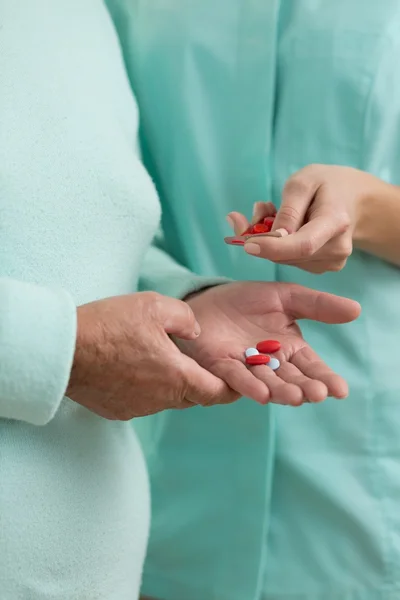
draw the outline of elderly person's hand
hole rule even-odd
[[[176,340],[179,348],[216,376],[224,381],[241,395],[252,398],[260,403],[275,402],[284,404],[299,405],[305,401],[316,402],[324,400],[328,395],[340,398],[347,396],[348,390],[346,382],[323,362],[303,338],[296,320],[305,318],[332,324],[349,322],[357,318],[361,310],[358,302],[291,284],[276,283],[244,282],[221,285],[193,295],[186,299],[202,328],[202,334],[194,341]],[[246,348],[254,347],[260,340],[271,339],[281,342],[281,349],[276,355],[281,362],[280,368],[275,372],[267,366],[246,367],[244,355]]]
[[[400,194],[398,189],[365,172],[348,167],[324,165],[309,165],[289,178],[283,190],[282,203],[276,215],[271,233],[266,235],[246,236],[244,248],[247,253],[281,264],[292,265],[313,273],[322,273],[328,271],[341,271],[355,246],[378,255],[398,264],[398,202]],[[241,236],[247,227],[247,219],[239,213],[234,212],[227,216],[237,236]],[[253,221],[271,215],[271,203],[256,203]]]
[[[187,340],[196,339],[200,333],[200,327],[187,303],[150,292],[144,292],[97,301],[78,308],[78,328],[76,352],[67,396],[97,414],[108,419],[126,420],[158,412],[170,408],[185,408],[196,405],[207,405],[234,401],[239,397],[223,381],[200,366],[192,359],[181,353],[171,339],[168,334]]]

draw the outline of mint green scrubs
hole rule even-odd
[[[400,315],[400,277],[398,269],[374,257],[355,252],[342,272],[319,276],[249,257],[240,248],[224,246],[223,236],[230,233],[223,217],[234,209],[250,214],[254,200],[271,199],[279,205],[284,180],[303,166],[316,162],[348,165],[369,171],[384,179],[400,185],[400,5],[398,1],[348,0],[196,0],[109,0],[122,42],[128,71],[138,97],[147,162],[161,193],[168,244],[174,255],[200,274],[293,282],[354,297],[363,305],[363,317],[351,325],[333,327],[304,322],[304,335],[330,365],[348,379],[351,391],[350,399],[294,409],[276,406],[260,407],[246,399],[229,407],[163,413],[136,426],[147,454],[153,493],[152,532],[144,582],[144,593],[163,600],[392,600],[400,598]]]

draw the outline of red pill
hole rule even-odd
[[[243,240],[238,239],[235,239],[231,240],[230,244],[233,245],[239,245],[243,246],[245,243],[245,241]]]
[[[253,228],[253,233],[256,234],[268,233],[270,231],[269,227],[263,224],[255,224]]]
[[[255,228],[251,225],[241,234],[242,236],[249,235],[250,235],[254,233],[253,228]]]
[[[269,356],[258,354],[260,355],[254,355],[246,357],[246,364],[253,366],[258,365],[265,365],[269,363],[270,362],[270,358]]]
[[[281,346],[280,342],[275,340],[265,340],[260,342],[256,345],[256,349],[260,352],[265,353],[272,353],[276,352],[280,350]]]
[[[269,234],[270,231],[271,232],[273,224],[274,223],[264,223],[264,225],[267,229]]]
[[[276,217],[266,217],[265,219],[264,217],[263,224],[266,225],[270,225],[272,226],[274,222],[275,218]]]
[[[256,224],[250,225],[249,226],[241,235],[251,235],[255,233],[262,233],[266,232],[264,230],[262,231],[257,232],[255,229],[260,225],[264,226],[266,224],[264,223],[265,219],[263,218],[261,218]],[[271,226],[272,228],[272,223]]]

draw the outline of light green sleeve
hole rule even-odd
[[[0,418],[25,421],[35,425],[45,425],[53,418],[65,393],[68,383],[74,355],[76,336],[76,307],[71,297],[65,292],[5,278],[0,278]]]
[[[165,250],[163,236],[160,231],[155,238],[152,245],[146,254],[144,262],[142,266],[139,284],[140,291],[152,290],[164,295],[181,299],[189,294],[204,288],[231,282],[231,280],[220,277],[209,278],[204,276],[197,275],[180,264]]]

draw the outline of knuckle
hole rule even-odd
[[[296,221],[296,222],[302,218],[302,215],[299,210],[295,207],[291,205],[282,205],[282,206],[279,211],[279,217],[285,221]]]
[[[303,258],[310,258],[316,251],[316,243],[314,239],[310,237],[310,238],[302,240],[300,247],[300,257]]]
[[[337,261],[336,261],[330,265],[328,270],[332,272],[338,272],[342,270],[345,266],[347,262],[346,258],[345,260]]]
[[[349,214],[345,211],[342,212],[336,215],[336,218],[338,223],[338,227],[339,233],[344,233],[350,229],[351,225],[351,220]]]
[[[163,304],[163,296],[156,292],[151,291],[147,291],[142,293],[142,297],[145,311],[154,317],[158,318],[162,314]]]
[[[339,256],[342,260],[346,259],[352,254],[353,248],[351,240],[345,240],[341,242],[339,249]]]
[[[310,192],[311,188],[311,183],[307,177],[303,175],[295,175],[288,179],[285,185],[284,190],[284,194],[288,196],[292,195],[295,196],[302,196],[306,195]]]
[[[147,302],[156,304],[162,301],[163,296],[157,292],[153,291],[145,291],[147,292],[142,292],[143,296],[143,297]]]

